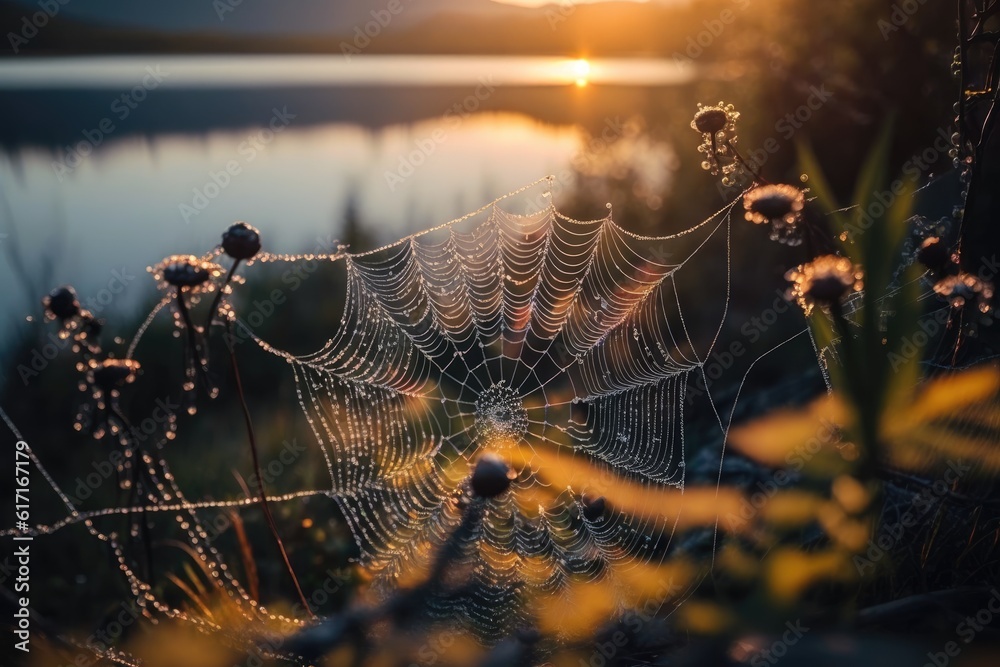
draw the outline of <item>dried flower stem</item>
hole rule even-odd
[[[209,309],[204,330],[207,334],[210,332],[212,323],[216,316],[224,293],[226,288],[230,283],[238,266],[242,260],[235,259],[216,295],[213,300]]]
[[[247,431],[256,479],[257,490],[259,494],[261,507],[267,523],[277,545],[284,563],[293,583],[301,603],[310,616],[315,617],[296,576],[280,536],[268,503],[263,481],[264,477],[260,464],[254,428],[242,385],[234,348],[227,336],[227,344],[236,387],[242,410]]]
[[[141,538],[145,554],[146,580],[150,585],[154,585],[154,564],[149,522],[146,513],[142,511],[139,525]],[[138,445],[131,443],[132,458],[131,467],[131,486],[127,503],[130,508],[135,505],[141,480],[140,476],[144,469],[140,469],[140,458]],[[111,408],[112,413],[120,422],[122,428],[128,432],[132,432],[131,425],[119,406],[113,404]]]
[[[741,163],[753,177],[756,183],[766,185],[771,185],[771,183],[766,179],[745,159],[731,140],[727,140],[726,145],[732,152],[737,161]]]
[[[191,352],[194,356],[194,365],[197,375],[201,377],[206,388],[210,386],[209,378],[203,364],[202,349],[197,337],[197,332],[194,327],[182,288],[178,286],[177,291],[177,297],[178,309],[181,315],[187,334]]]

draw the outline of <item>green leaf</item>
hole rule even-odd
[[[888,168],[889,154],[891,146],[893,119],[889,118],[883,126],[872,149],[868,155],[856,183],[852,203],[860,207],[866,207],[873,201],[875,193],[884,191],[886,187],[886,173]]]
[[[886,216],[886,248],[898,254],[906,237],[909,227],[908,223],[913,212],[914,204],[915,183],[907,180],[895,181],[891,190],[895,199]]]
[[[891,410],[908,402],[921,375],[920,364],[924,350],[917,344],[920,340],[914,335],[921,330],[919,324],[922,308],[921,298],[923,289],[920,280],[924,270],[918,264],[912,264],[904,273],[902,286],[888,301],[887,305],[896,311],[888,320],[886,328],[885,362],[887,366],[887,380],[885,408]]]
[[[877,294],[885,294],[896,258],[895,245],[888,243],[888,213],[886,209],[887,199],[893,195],[887,187],[887,172],[892,133],[892,119],[886,122],[864,164],[856,184],[852,203],[858,207],[854,218],[859,227],[865,218],[870,226],[859,237],[860,253],[867,277],[867,288]],[[876,205],[883,211],[878,217],[873,214]]]

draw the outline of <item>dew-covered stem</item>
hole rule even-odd
[[[202,347],[198,340],[198,332],[194,327],[182,288],[177,287],[177,299],[178,309],[185,327],[187,334],[190,352],[193,356],[192,363],[196,374],[201,377],[207,390],[210,386],[209,378],[203,364]]]
[[[239,259],[234,259],[233,263],[226,275],[225,279],[214,297],[209,309],[204,330],[207,336],[210,333],[212,324],[218,312],[225,291],[230,283],[241,260]]]

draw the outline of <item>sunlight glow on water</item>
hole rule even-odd
[[[366,86],[403,85],[465,85],[486,81],[494,85],[524,85],[528,86],[577,85],[582,81],[591,84],[638,85],[678,85],[693,80],[695,69],[690,63],[664,59],[630,58],[585,60],[550,57],[465,56],[356,56],[349,58],[339,55],[242,55],[234,56],[148,56],[11,59],[0,63],[0,89],[64,87],[132,86],[149,76],[149,68],[161,74],[163,87],[232,87],[282,85],[343,85]]]
[[[581,148],[582,134],[575,127],[546,125],[519,114],[483,113],[450,125],[436,119],[372,131],[355,125],[337,124],[285,129],[264,145],[251,141],[260,130],[213,132],[205,136],[161,135],[152,139],[124,138],[93,154],[60,180],[49,152],[30,148],[15,155],[0,153],[0,182],[13,214],[22,254],[37,266],[42,257],[53,260],[53,273],[46,288],[72,281],[84,299],[101,291],[112,278],[111,269],[136,277],[111,307],[127,306],[153,291],[144,269],[169,253],[206,251],[218,242],[220,233],[235,220],[246,220],[263,230],[269,249],[278,252],[311,251],[320,239],[340,236],[344,209],[352,196],[367,232],[384,241],[448,220],[545,175],[564,171]],[[11,289],[0,292],[0,308],[15,304],[18,312],[35,307]],[[8,263],[0,261],[0,282],[16,283]],[[428,137],[437,137],[427,154],[415,155],[418,143],[429,147]],[[235,161],[240,171],[226,179],[226,164]],[[402,181],[387,179],[388,173],[403,174]],[[222,188],[213,183],[213,173],[225,182]]]

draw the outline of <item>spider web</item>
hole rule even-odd
[[[583,458],[593,471],[639,485],[685,488],[684,391],[688,377],[701,363],[682,316],[675,275],[729,220],[723,213],[670,237],[643,237],[620,228],[610,216],[586,222],[562,216],[551,205],[535,214],[517,215],[503,209],[502,200],[464,218],[365,253],[338,256],[346,277],[347,304],[337,331],[319,351],[300,357],[260,344],[285,358],[293,369],[300,405],[326,458],[332,491],[362,549],[363,561],[389,583],[429,555],[461,522],[460,497],[468,492],[468,469],[486,450],[521,461],[511,492],[492,502],[466,550],[477,561],[477,593],[462,608],[476,625],[502,634],[513,629],[495,621],[496,604],[505,599],[513,611],[529,570],[541,568],[532,583],[544,590],[556,588],[572,576],[600,577],[619,561],[648,557],[664,548],[656,540],[670,514],[651,506],[646,517],[610,509],[605,517],[586,518],[583,495],[601,496],[600,478],[577,486],[550,472],[565,460]]]
[[[460,547],[474,584],[465,594],[441,602],[440,613],[463,617],[487,640],[502,637],[523,622],[521,601],[526,593],[557,590],[569,580],[608,578],[637,563],[663,561],[681,515],[679,509],[640,502],[643,489],[685,491],[685,391],[691,373],[701,373],[728,315],[730,205],[699,224],[667,236],[640,236],[618,226],[610,216],[586,222],[558,214],[546,189],[543,210],[522,215],[508,211],[513,198],[549,180],[529,185],[467,216],[369,252],[322,255],[260,255],[258,262],[325,261],[341,269],[348,298],[338,328],[318,351],[298,356],[259,339],[243,321],[234,321],[262,349],[287,361],[294,377],[298,402],[327,464],[330,488],[274,496],[275,503],[325,495],[338,504],[379,587],[388,592],[411,569],[424,565],[461,522],[472,466],[486,452],[496,453],[511,464],[511,491],[489,501],[475,531]],[[269,617],[229,571],[198,516],[203,510],[246,507],[260,499],[187,501],[164,459],[146,455],[143,460],[157,484],[140,505],[78,512],[47,473],[46,480],[60,495],[70,514],[58,522],[26,531],[42,535],[82,521],[94,536],[111,544],[142,608],[176,617],[188,616],[157,600],[129,565],[115,536],[98,531],[94,522],[103,516],[156,512],[175,514],[194,551],[214,574],[215,582],[251,617]],[[727,287],[718,322],[699,334],[701,353],[683,316],[677,278],[699,251],[715,238],[726,243]],[[607,493],[609,506],[600,513],[587,510]],[[616,490],[640,501],[617,503]]]

